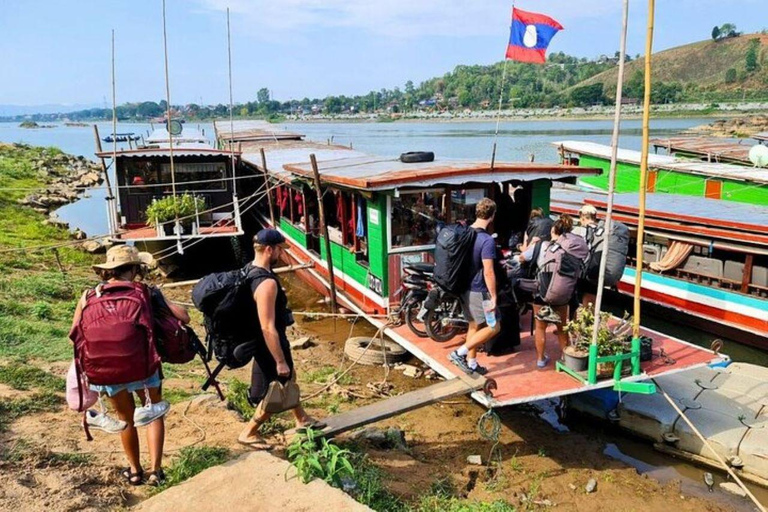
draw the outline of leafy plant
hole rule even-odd
[[[312,429],[308,429],[304,435],[298,436],[287,449],[288,460],[296,467],[299,478],[303,483],[307,483],[314,478],[319,478],[336,487],[342,487],[342,479],[353,477],[355,472],[350,460],[352,454],[351,450],[343,449],[324,438],[318,438]]]
[[[248,399],[249,388],[247,384],[236,378],[234,378],[227,382],[227,389],[226,396],[228,408],[234,410],[240,415],[243,420],[247,421],[254,415],[255,409],[250,403]]]
[[[625,353],[629,348],[626,336],[631,328],[632,318],[626,313],[619,324],[612,327],[608,325],[611,314],[602,311],[600,315],[597,340],[598,356],[607,356]],[[571,345],[575,351],[585,354],[589,352],[589,348],[592,342],[595,319],[594,309],[591,304],[587,307],[579,307],[573,319],[564,327],[564,331],[568,333]]]
[[[190,216],[195,215],[195,213],[205,210],[205,199],[185,193],[179,196],[170,196],[153,201],[147,208],[145,212],[148,224],[154,227],[158,224],[179,218],[186,223],[191,222]]]

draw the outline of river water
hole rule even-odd
[[[434,151],[438,157],[490,159],[496,122],[480,122],[305,123],[285,123],[278,126],[307,135],[307,139],[319,142],[331,141],[338,144],[349,145],[360,151],[383,156],[394,156],[407,151]],[[537,162],[557,162],[558,156],[553,142],[563,140],[582,140],[609,144],[612,131],[612,120],[556,120],[538,121],[526,120],[502,122],[499,127],[497,160],[527,161],[532,154]],[[15,123],[0,123],[0,142],[20,142],[44,146],[55,146],[68,153],[94,158],[95,144],[92,126],[74,127],[57,124],[52,128],[22,129]],[[102,188],[89,192],[88,196],[58,210],[59,216],[73,226],[79,227],[91,236],[106,233],[105,203],[106,191]],[[658,317],[650,317],[643,321],[653,328],[705,346],[711,343],[712,335],[675,324]],[[705,118],[677,118],[651,120],[651,136],[673,134],[711,121]],[[733,343],[726,343],[724,351],[735,359],[768,366],[768,353]],[[620,147],[630,149],[641,149],[641,120],[627,120],[622,123]],[[118,133],[131,132],[146,136],[151,128],[148,123],[118,123]],[[214,131],[212,123],[194,124],[212,140]],[[112,132],[111,122],[96,123],[102,136]],[[104,150],[112,149],[110,144],[104,144]]]

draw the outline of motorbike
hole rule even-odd
[[[462,307],[460,297],[440,288],[439,286],[435,286],[430,293],[425,301],[424,308],[426,312],[424,323],[426,332],[431,339],[440,343],[448,341],[461,332],[465,332],[468,327],[468,322],[464,316]]]
[[[434,265],[427,263],[414,263],[405,265],[403,269],[405,276],[402,282],[402,287],[403,299],[401,303],[400,312],[402,318],[412,332],[420,337],[428,337],[424,321],[424,314],[419,315],[423,310],[423,304],[434,284],[432,280]]]

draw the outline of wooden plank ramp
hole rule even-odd
[[[358,427],[373,423],[456,396],[468,394],[483,389],[487,392],[495,388],[495,382],[474,373],[473,375],[462,375],[416,390],[383,400],[323,419],[326,427],[316,432],[318,436],[331,437]],[[296,429],[292,429],[286,432],[287,436],[296,434]]]

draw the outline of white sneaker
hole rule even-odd
[[[147,425],[167,414],[170,409],[170,405],[167,401],[163,400],[156,403],[143,406],[135,409],[134,416],[134,426],[139,427]]]
[[[90,428],[103,431],[112,434],[117,434],[123,431],[127,426],[127,422],[117,419],[111,417],[107,414],[103,412],[99,413],[92,409],[88,409],[86,416],[86,422]]]

